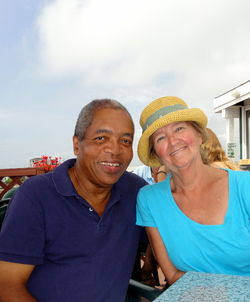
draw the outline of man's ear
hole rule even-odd
[[[79,155],[79,140],[77,136],[73,136],[73,149],[74,153],[76,156]]]

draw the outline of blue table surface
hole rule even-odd
[[[250,277],[246,277],[231,275],[212,274],[196,272],[187,272],[178,280],[158,297],[154,302],[223,302],[250,302]]]

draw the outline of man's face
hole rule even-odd
[[[117,110],[110,108],[105,108],[97,111],[94,115],[93,121],[87,130],[83,140],[79,141],[77,137],[73,137],[74,148],[74,152],[77,157],[77,166],[80,179],[82,178],[100,187],[106,187],[115,184],[127,168],[133,157],[132,145],[134,132],[131,120],[127,113],[119,109]]]

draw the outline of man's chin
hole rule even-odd
[[[104,185],[110,186],[114,185],[120,178],[124,173],[125,171],[124,172],[117,174],[109,175],[105,175],[105,177],[101,178],[99,178],[101,183],[106,184]]]

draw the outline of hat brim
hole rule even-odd
[[[143,133],[139,141],[138,146],[138,155],[140,160],[147,166],[156,167],[161,165],[160,161],[156,157],[152,155],[149,149],[150,148],[149,143],[150,136],[156,131],[161,128],[171,123],[178,122],[190,122],[192,121],[197,123],[200,127],[205,128],[207,124],[207,118],[203,111],[197,108],[187,109],[176,111],[161,117],[151,124]]]

